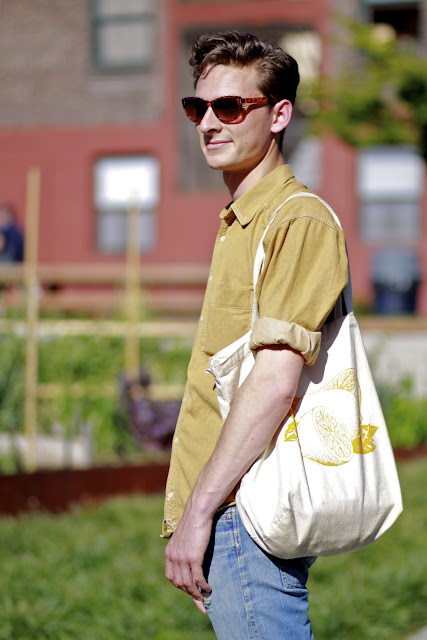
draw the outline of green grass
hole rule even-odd
[[[37,514],[23,516],[17,519],[9,518],[0,521],[0,553],[2,569],[0,576],[0,640],[137,640],[149,638],[155,640],[206,640],[213,637],[206,617],[197,615],[197,610],[188,596],[175,590],[163,577],[163,550],[165,543],[158,537],[161,523],[161,498],[128,497],[109,501],[98,508],[78,509],[72,513],[59,517]]]
[[[134,497],[110,500],[99,506],[80,507],[68,514],[57,516],[36,513],[0,520],[0,640],[215,640],[208,618],[199,613],[189,597],[172,587],[163,576],[163,552],[165,544],[158,536],[162,515],[162,497]],[[424,549],[427,525],[424,504],[424,484],[427,460],[401,463],[399,468],[406,510],[391,530],[372,546],[356,553],[332,558],[320,558],[312,568],[309,583],[311,594],[311,617],[316,640],[404,640],[410,632],[427,623],[425,574],[427,565]]]

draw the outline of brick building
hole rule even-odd
[[[125,239],[125,211],[134,199],[140,205],[140,241],[144,264],[208,264],[218,223],[218,214],[228,198],[220,176],[205,167],[192,127],[181,112],[180,97],[193,92],[187,65],[189,47],[195,36],[203,31],[235,27],[251,31],[283,44],[299,60],[303,77],[322,69],[333,74],[340,52],[333,43],[334,13],[337,9],[351,17],[392,24],[400,36],[411,39],[425,55],[427,44],[427,0],[401,0],[173,0],[0,0],[0,201],[12,201],[23,218],[27,168],[39,165],[42,177],[40,259],[44,263],[109,263],[122,261]],[[304,138],[305,120],[299,110],[285,138],[285,157],[292,162],[297,176],[329,201],[341,217],[348,241],[355,297],[361,300],[372,300],[372,258],[380,248],[401,246],[414,252],[421,265],[423,280],[427,281],[427,196],[425,167],[411,149],[401,148],[391,157],[379,149],[360,152],[333,138],[318,140]],[[427,313],[427,286],[422,284],[417,310]],[[407,168],[404,178],[397,178],[401,165]]]

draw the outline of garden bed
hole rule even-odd
[[[168,468],[168,459],[163,462],[149,463],[142,465],[129,465],[113,467],[97,467],[86,469],[72,469],[41,471],[0,476],[0,513],[12,515],[31,510],[44,510],[56,513],[64,511],[77,503],[97,502],[108,497],[137,493],[150,494],[162,492],[165,486]]]
[[[55,513],[63,512],[76,504],[95,503],[110,497],[121,495],[162,493],[165,488],[169,464],[169,460],[165,457],[164,461],[133,465],[95,467],[86,469],[41,470],[33,473],[19,473],[11,475],[0,475],[0,514],[15,515],[22,512],[40,509]],[[396,448],[394,453],[397,461],[411,460],[427,456],[427,445],[422,445],[411,449]]]

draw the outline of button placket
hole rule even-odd
[[[199,325],[204,325],[203,332],[202,330],[200,344],[203,352],[204,347],[207,327],[206,328],[205,316],[205,312],[209,309],[209,305],[211,297],[211,286],[217,265],[220,261],[221,257],[221,252],[229,226],[225,220],[222,220],[215,244],[212,259],[210,272],[206,287],[205,298],[201,314],[199,318]]]

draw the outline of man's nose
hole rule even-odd
[[[208,108],[201,121],[199,125],[200,130],[202,133],[206,133],[212,129],[216,130],[220,130],[222,128],[222,124],[213,111],[212,107],[208,107]]]

